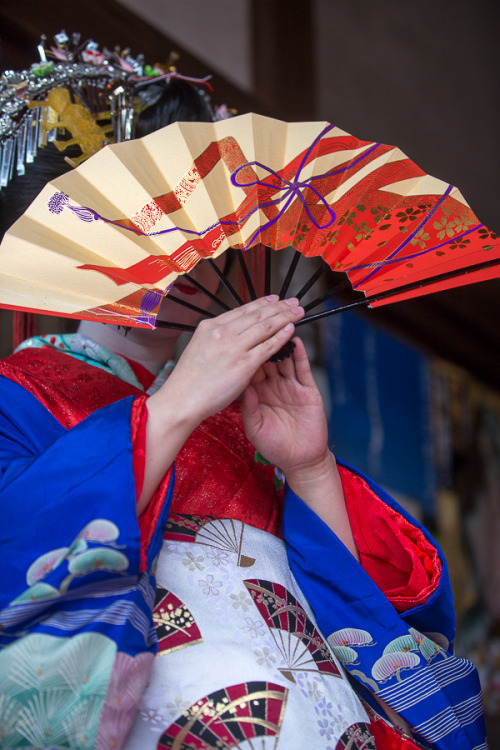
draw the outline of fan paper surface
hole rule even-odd
[[[361,140],[326,122],[290,123],[250,114],[215,123],[176,123],[138,140],[109,145],[75,170],[49,183],[5,236],[0,249],[0,305],[9,308],[147,327],[153,327],[161,300],[178,276],[189,272],[201,258],[217,256],[231,247],[247,249],[262,242],[276,250],[292,246],[306,256],[321,256],[334,271],[346,271],[354,289],[370,297],[475,265],[475,270],[373,303],[380,304],[499,276],[499,266],[487,267],[487,262],[500,259],[500,241],[475,216],[457,188],[428,175],[396,147]]]

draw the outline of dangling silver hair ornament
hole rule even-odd
[[[80,34],[76,33],[68,36],[64,30],[54,36],[54,44],[47,48],[46,37],[42,36],[38,49],[40,60],[31,65],[29,69],[20,71],[7,70],[0,77],[0,189],[5,188],[15,172],[19,175],[24,174],[26,165],[34,161],[39,148],[52,141],[63,152],[68,145],[79,144],[82,154],[68,162],[75,166],[110,142],[118,142],[132,138],[134,119],[138,111],[155,103],[161,94],[160,87],[175,77],[211,88],[208,76],[201,79],[180,75],[172,64],[179,57],[173,52],[166,66],[144,64],[143,54],[135,58],[128,51],[101,49],[93,40],[80,41]],[[58,140],[59,131],[71,134],[69,139]],[[215,110],[214,119],[221,119]]]

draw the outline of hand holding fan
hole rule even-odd
[[[252,114],[214,123],[176,123],[138,140],[107,146],[75,170],[49,183],[5,236],[0,250],[0,305],[7,308],[153,328],[160,303],[180,275],[189,273],[201,259],[207,259],[222,277],[212,259],[227,251],[236,252],[250,296],[256,295],[244,254],[258,244],[267,247],[265,263],[266,293],[270,293],[271,252],[291,247],[297,251],[279,293],[285,296],[300,255],[323,258],[326,267],[346,275],[358,298],[353,304],[378,305],[500,276],[500,240],[480,223],[456,188],[428,175],[395,147],[361,140],[328,123],[288,123]],[[301,290],[289,292],[301,298],[321,274],[319,270]],[[224,280],[237,304],[243,304],[237,292]],[[330,295],[325,295],[305,306],[311,309]],[[302,322],[336,311],[307,316]]]

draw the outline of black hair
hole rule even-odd
[[[209,122],[213,121],[213,116],[208,103],[203,93],[190,82],[174,77],[167,83],[150,84],[153,86],[160,86],[164,89],[159,98],[155,103],[142,111],[137,120],[135,128],[135,137],[139,138],[177,121],[190,121]]]
[[[58,151],[53,143],[49,143],[46,147],[40,148],[33,164],[25,164],[25,175],[14,174],[7,187],[0,190],[0,240],[12,224],[22,215],[48,182],[71,170],[71,166],[64,161],[64,156],[74,157],[80,153],[79,148],[74,146],[70,147],[63,153]]]

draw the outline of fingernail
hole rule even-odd
[[[302,313],[303,312],[303,308],[299,306],[297,306],[293,308],[292,312],[297,315]]]
[[[265,296],[266,300],[273,302],[273,301],[277,301],[279,298],[279,296],[275,294]]]
[[[291,298],[284,300],[287,304],[293,308],[295,308],[297,305],[299,301],[298,298],[294,298]]]
[[[293,323],[289,323],[284,327],[284,331],[290,331],[294,329],[294,327]]]

